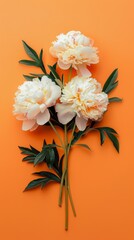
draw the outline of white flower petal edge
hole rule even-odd
[[[37,116],[37,124],[39,125],[43,125],[48,122],[50,118],[50,114],[48,109],[46,109],[45,112],[41,113],[40,112]]]
[[[58,35],[56,41],[52,42],[52,46],[50,48],[50,52],[53,57],[58,58],[58,65],[61,69],[66,70],[70,68],[71,66],[79,72],[76,73],[81,75],[79,76],[82,76],[86,74],[86,76],[91,76],[91,74],[89,70],[88,70],[86,66],[90,66],[90,64],[96,64],[99,62],[99,58],[97,54],[98,52],[97,48],[93,47],[93,41],[87,37],[83,35],[80,31],[70,31],[66,34],[62,34]]]
[[[87,76],[82,77],[76,76],[71,81],[67,83],[65,87],[63,88],[62,93],[60,100],[61,103],[56,104],[55,108],[58,116],[59,121],[63,124],[67,124],[70,121],[76,116],[75,121],[75,123],[79,130],[83,131],[86,127],[87,123],[89,119],[92,120],[96,121],[101,119],[104,113],[107,109],[108,101],[108,95],[102,91],[101,85],[95,80],[97,79],[86,77]]]
[[[22,130],[26,131],[28,130],[32,131],[36,129],[39,125],[43,125],[47,122],[48,122],[50,118],[50,114],[48,108],[55,105],[57,100],[61,95],[61,88],[52,81],[52,80],[45,76],[43,76],[41,80],[37,78],[32,81],[28,81],[24,82],[21,86],[18,87],[18,90],[15,95],[15,99],[14,110],[13,112],[17,119],[23,121],[22,128]]]
[[[22,126],[22,130],[26,131],[32,129],[34,126],[36,122],[34,121],[36,120],[24,120]]]
[[[80,131],[84,131],[86,127],[88,119],[85,119],[81,116],[82,117],[76,116],[75,123],[76,125]]]
[[[58,118],[60,122],[60,123],[65,124],[66,124],[72,120],[75,115],[75,114],[72,110],[70,106],[71,105],[65,104],[59,104],[57,103],[55,107],[55,109],[57,113]]]

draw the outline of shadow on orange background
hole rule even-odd
[[[133,91],[134,87],[133,72],[133,58],[134,54],[133,41],[134,34],[133,31],[133,9],[134,5],[132,0],[99,0],[67,1],[55,0],[51,1],[41,0],[36,1],[28,0],[18,1],[15,0],[7,2],[1,1],[0,6],[0,24],[1,28],[0,47],[0,84],[1,88],[0,101],[0,131],[1,135],[0,154],[1,157],[0,180],[1,185],[0,190],[1,212],[0,225],[0,240],[26,240],[45,239],[50,240],[54,239],[101,240],[134,240],[134,235],[133,227],[134,221],[134,179],[133,174],[134,170],[133,153]],[[29,181],[33,178],[31,174],[35,170],[33,166],[21,162],[22,157],[17,147],[18,145],[27,146],[30,144],[40,149],[44,138],[49,142],[56,137],[46,127],[44,132],[41,127],[36,131],[32,133],[28,132],[22,132],[21,125],[12,115],[12,109],[14,94],[17,88],[24,80],[22,75],[31,72],[34,68],[19,65],[18,61],[26,56],[23,49],[21,41],[22,39],[38,51],[43,47],[45,53],[44,58],[45,63],[50,64],[54,62],[48,51],[51,43],[59,33],[64,32],[65,33],[70,30],[79,30],[86,35],[94,39],[96,45],[99,49],[100,63],[92,68],[93,75],[103,84],[110,73],[117,67],[119,68],[119,86],[110,96],[116,96],[123,97],[123,103],[111,104],[101,124],[103,126],[110,126],[116,129],[119,134],[119,138],[121,147],[120,154],[117,154],[110,142],[107,140],[102,148],[100,145],[98,133],[92,134],[81,141],[88,143],[92,149],[91,153],[86,150],[75,147],[72,152],[69,163],[69,172],[73,196],[77,212],[77,217],[75,220],[69,207],[69,232],[64,232],[64,205],[60,209],[57,203],[59,190],[59,186],[52,185],[41,191],[40,189],[25,193],[22,192]]]

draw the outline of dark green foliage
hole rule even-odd
[[[108,78],[103,87],[103,91],[108,94],[110,92],[118,85],[118,81],[116,81],[118,74],[118,69],[115,69]]]
[[[75,144],[75,145],[83,147],[89,150],[91,150],[89,146],[86,144]]]
[[[44,66],[43,59],[43,50],[42,48],[38,57],[38,54],[24,41],[23,40],[23,45],[25,50],[27,54],[32,60],[33,61],[29,60],[20,60],[19,63],[22,64],[30,66],[33,66],[41,68],[41,70],[42,70],[44,74],[46,74],[46,70]],[[28,79],[29,80],[31,79],[27,77],[31,77],[29,76],[25,76],[26,80]]]
[[[74,132],[74,137],[71,142],[71,145],[73,145],[85,134],[85,130],[83,131]]]
[[[60,76],[59,75],[56,70],[57,63],[56,63],[52,66],[48,65],[48,67],[50,70],[50,75],[53,79],[57,79],[61,80]]]
[[[33,175],[37,175],[41,177],[45,177],[49,178],[49,179],[54,181],[58,183],[60,183],[60,181],[61,181],[59,177],[58,177],[54,174],[50,172],[44,171],[40,171],[42,172],[34,172]]]
[[[109,98],[109,102],[111,103],[112,102],[121,102],[123,100],[121,98],[115,97],[111,97],[113,98]]]
[[[38,179],[32,180],[27,186],[24,191],[25,191],[39,187],[43,188],[44,186],[45,188],[46,184],[51,182],[54,181],[49,178],[40,178]]]
[[[27,75],[23,75],[24,78],[28,81],[32,81],[34,77],[32,76]]]
[[[21,149],[21,154],[27,155],[21,160],[24,161],[25,161],[29,163],[33,163],[34,165],[35,166],[42,163],[46,163],[48,167],[49,168],[54,170],[59,177],[61,177],[62,173],[62,161],[64,156],[62,156],[60,160],[59,155],[57,148],[57,147],[61,147],[60,146],[56,144],[54,140],[53,140],[52,144],[47,144],[45,140],[44,140],[43,144],[42,149],[43,150],[39,151],[33,147],[31,145],[30,148],[21,147],[19,146],[20,151]]]
[[[73,145],[83,136],[88,133],[88,132],[93,130],[93,127],[95,123],[95,121],[92,121],[86,128],[84,131],[80,131],[74,132],[74,136],[71,142],[71,145]]]
[[[63,129],[64,129],[64,125],[59,122],[58,119],[57,114],[54,107],[50,107],[49,109],[50,115],[51,116],[50,120],[52,124],[58,126]],[[49,123],[48,123],[44,125],[49,125]]]
[[[26,65],[31,66],[39,67],[40,66],[38,62],[33,61],[29,60],[20,60],[19,63],[22,64]]]
[[[30,182],[25,189],[26,190],[32,189],[37,187],[41,187],[42,188],[46,186],[46,184],[53,181],[54,182],[60,183],[61,182],[62,170],[62,166],[64,155],[60,158],[59,159],[59,154],[57,148],[57,147],[61,147],[57,145],[54,140],[53,140],[52,144],[47,144],[45,139],[43,143],[42,149],[43,150],[39,151],[35,148],[31,146],[30,147],[30,148],[23,147],[19,147],[19,150],[20,148],[22,154],[26,155],[28,155],[23,158],[23,161],[26,161],[30,163],[33,163],[34,165],[35,166],[42,163],[46,163],[48,167],[49,168],[54,170],[56,174],[51,173],[46,171],[32,173],[41,177],[43,178],[36,179]]]
[[[27,44],[24,40],[23,42],[22,40],[25,51],[29,57],[36,61],[38,61],[38,56],[36,52],[29,46]]]
[[[101,127],[97,128],[94,128],[99,131],[100,135],[100,141],[101,145],[104,143],[106,135],[107,135],[113,144],[115,148],[117,151],[118,153],[119,151],[119,142],[116,135],[117,135],[117,133],[113,128],[105,127]]]

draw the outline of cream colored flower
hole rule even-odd
[[[101,84],[97,82],[96,79],[85,77],[80,77],[76,76],[65,86],[62,92],[62,95],[60,99],[61,103],[57,103],[55,107],[56,111],[57,112],[59,121],[63,124],[67,124],[70,121],[76,116],[75,122],[79,130],[85,130],[88,119],[94,120],[96,121],[101,119],[103,114],[107,109],[108,101],[108,97],[106,93],[102,92]]]
[[[91,74],[86,67],[86,65],[90,66],[90,64],[95,64],[99,62],[99,58],[97,54],[97,48],[93,47],[93,43],[92,40],[83,35],[80,31],[71,31],[66,34],[61,34],[57,36],[57,40],[53,42],[52,41],[52,46],[50,48],[50,53],[51,53],[53,57],[58,58],[58,64],[60,68],[65,70],[70,68],[71,66],[77,70],[79,75],[83,76],[81,75],[91,76]]]
[[[45,76],[43,76],[41,80],[41,81],[37,78],[32,81],[28,81],[24,82],[21,86],[18,87],[18,90],[15,95],[15,100],[14,109],[13,113],[15,114],[17,119],[23,121],[22,130],[26,131],[27,130],[35,130],[38,126],[39,125],[43,125],[47,122],[48,122],[50,118],[50,114],[48,108],[54,105],[55,105],[57,99],[60,97],[61,93],[61,88],[55,84],[52,80]]]

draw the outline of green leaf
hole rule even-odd
[[[47,144],[45,139],[44,138],[43,145],[42,149],[45,148],[46,144]]]
[[[29,162],[34,162],[35,156],[30,155],[32,156],[27,156],[22,159],[22,161],[29,161],[27,162],[31,161]]]
[[[107,90],[104,92],[108,94],[110,92],[118,85],[118,81],[112,84],[113,85],[108,86]]]
[[[112,128],[108,127],[98,127],[100,128],[96,128],[94,129],[101,130],[102,130],[106,132],[110,132],[115,134],[119,134]]]
[[[55,160],[54,164],[57,168],[58,167],[59,159],[59,155],[58,151],[56,147],[53,147],[54,152],[55,156]],[[54,140],[53,139],[53,144],[56,145]]]
[[[107,134],[109,138],[113,144],[118,153],[119,153],[119,142],[116,136],[109,132],[107,132]]]
[[[75,144],[80,138],[89,132],[95,129],[93,127],[95,123],[95,121],[91,121],[90,125],[88,125],[84,131],[82,131],[74,132],[74,137],[71,142],[71,145]]]
[[[27,185],[27,187],[23,190],[26,191],[40,186],[41,188],[45,187],[47,183],[51,181],[49,178],[41,178],[33,180]]]
[[[75,144],[75,145],[83,147],[91,151],[90,147],[86,144]]]
[[[100,136],[101,144],[102,146],[105,140],[105,136],[106,138],[104,131],[102,131],[104,130],[100,131]]]
[[[41,62],[42,62],[43,54],[43,49],[41,49],[39,57]]]
[[[18,146],[21,151],[21,154],[30,155],[35,155],[36,157],[36,155],[31,149],[19,146]]]
[[[23,43],[24,48],[28,56],[37,62],[39,61],[39,59],[37,53],[24,41],[22,41]]]
[[[56,71],[56,65],[58,64],[54,64],[53,66],[48,65],[48,67],[50,70],[52,74],[56,79],[60,79],[60,77],[58,73]]]
[[[96,128],[94,129],[101,130],[102,130],[106,132],[110,132],[115,134],[119,134],[112,128],[108,127],[98,127],[100,128]]]
[[[43,49],[41,49],[39,58],[40,62],[40,66],[45,75],[47,74],[43,61]]]
[[[46,156],[46,152],[45,151],[41,151],[35,158],[34,162],[34,166],[35,166],[40,163],[41,163],[45,160]]]
[[[54,107],[50,107],[49,110],[49,111],[51,115],[51,121],[53,125],[56,125],[63,129],[64,129],[64,125],[59,122],[58,119],[57,114]]]
[[[40,67],[40,64],[34,61],[28,60],[20,60],[19,63],[22,64],[30,66],[33,66]]]
[[[61,182],[60,178],[56,176],[56,175],[50,172],[44,171],[40,171],[42,172],[35,172],[32,174],[37,175],[42,177],[46,177],[56,182],[60,183]]]
[[[55,83],[56,81],[57,85],[59,85],[61,89],[63,89],[63,85],[61,81],[61,80],[55,78]]]
[[[36,78],[42,78],[42,77],[46,75],[44,74],[39,74],[29,73],[34,77],[32,78],[36,77],[34,78],[38,77]]]
[[[117,86],[118,82],[115,82],[117,78],[118,74],[118,69],[115,69],[108,78],[106,82],[103,87],[103,91],[106,93],[109,93],[111,91]]]
[[[111,97],[113,98],[109,98],[109,103],[114,102],[121,102],[123,100],[121,98],[115,97]]]
[[[55,161],[55,157],[54,150],[52,148],[48,148],[46,152],[46,162],[49,168],[52,168]]]
[[[30,147],[33,153],[37,154],[40,153],[39,151],[30,145]]]
[[[33,76],[23,75],[24,78],[28,81],[32,81],[34,77]]]
[[[109,138],[112,142],[118,153],[119,151],[119,143],[117,137],[115,136],[117,133],[113,128],[107,127],[102,127],[98,128],[94,128],[99,131],[100,135],[101,142],[101,146],[104,142],[105,140],[105,132]]]
[[[67,131],[72,130],[74,127],[75,122],[75,118],[73,118],[67,125]]]
[[[73,145],[84,135],[85,131],[86,130],[82,131],[74,132],[74,137],[71,142],[71,145]]]

